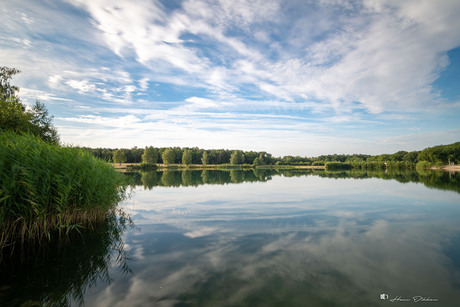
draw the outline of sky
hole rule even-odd
[[[237,149],[269,152],[276,156],[295,155],[312,157],[324,154],[376,154],[418,150],[428,147],[460,141],[460,0],[316,0],[63,0],[3,0],[0,9],[0,66],[19,68],[22,72],[14,77],[12,84],[19,86],[22,102],[31,105],[37,98],[47,106],[64,144],[79,146],[117,148],[178,146],[211,149]]]

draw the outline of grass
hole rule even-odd
[[[90,228],[94,224],[105,220],[106,216],[115,209],[116,204],[124,198],[126,190],[126,184],[123,175],[116,172],[112,166],[95,158],[88,152],[75,148],[48,144],[31,135],[19,135],[3,131],[0,136],[0,254],[7,246],[12,251],[14,246],[27,244],[32,245],[69,235],[72,232],[78,232],[83,228]]]

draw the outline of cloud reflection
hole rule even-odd
[[[460,232],[456,217],[460,214],[458,194],[430,190],[419,184],[402,185],[394,181],[372,180],[326,180],[322,178],[286,178],[278,177],[269,182],[233,185],[221,186],[180,187],[173,189],[162,188],[140,191],[133,206],[134,211],[142,212],[149,222],[141,227],[141,233],[129,234],[126,240],[133,251],[133,275],[109,285],[112,291],[95,292],[92,299],[103,305],[119,306],[136,305],[174,306],[178,304],[194,306],[273,306],[279,304],[286,306],[339,304],[361,306],[380,305],[379,293],[386,293],[408,297],[418,295],[436,297],[445,305],[453,304],[460,296],[458,285],[459,269],[444,252],[448,239]],[[432,194],[423,204],[419,197],[428,191]]]

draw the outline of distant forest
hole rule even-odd
[[[239,164],[262,165],[324,165],[329,162],[356,163],[372,162],[379,163],[406,163],[415,164],[421,161],[426,161],[433,165],[444,165],[450,163],[460,164],[460,141],[452,144],[432,147],[427,148],[420,151],[399,151],[393,154],[370,155],[362,154],[343,154],[323,155],[316,157],[305,157],[295,156],[273,157],[272,154],[263,151],[261,152],[221,149],[214,149],[206,150],[195,147],[191,148],[167,147],[158,148],[154,147],[123,149],[97,148],[91,148],[81,147],[91,153],[96,157],[109,162],[143,163],[142,155],[147,148],[153,149],[156,159],[156,163],[164,163],[164,151],[173,152],[172,158],[169,163],[180,164],[184,161],[183,156],[185,152],[187,156],[191,156],[191,164],[203,164],[203,160],[208,164]],[[122,155],[124,161],[116,161],[117,153]]]

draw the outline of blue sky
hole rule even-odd
[[[460,1],[407,0],[403,1],[289,0],[213,0],[156,1],[152,0],[69,0],[65,1],[27,0],[5,0],[0,9],[0,65],[22,70],[12,82],[21,88],[21,99],[30,105],[36,98],[47,105],[64,143],[83,146],[120,148],[143,147],[147,145],[237,149],[267,151],[277,156],[288,155],[313,156],[336,153],[393,153],[400,150],[419,150],[426,147],[460,141]]]

